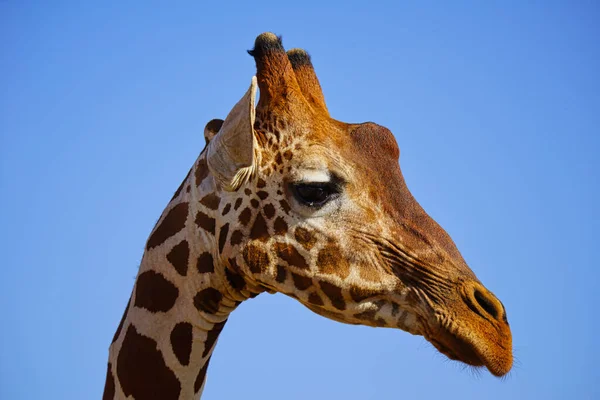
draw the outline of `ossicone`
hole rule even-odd
[[[267,108],[271,109],[277,107],[283,109],[296,107],[304,101],[300,88],[290,61],[283,46],[281,37],[269,32],[261,34],[256,38],[254,48],[248,52],[255,60],[257,71],[257,79],[260,92],[259,102],[257,107],[259,110]]]

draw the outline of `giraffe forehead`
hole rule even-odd
[[[395,138],[391,131],[382,126],[368,122],[352,128],[346,140],[343,152],[346,166],[352,164],[354,173],[356,175],[357,171],[362,171],[361,176],[356,176],[354,180],[360,180],[363,188],[368,187],[381,193],[386,192],[394,198],[404,194],[405,183],[400,168],[399,161],[400,151]]]
[[[353,130],[349,135],[351,140],[363,154],[387,161],[392,161],[396,163],[399,157],[400,153],[396,139],[390,130],[374,123],[369,122],[360,125]]]

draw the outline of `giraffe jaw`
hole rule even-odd
[[[473,367],[486,367],[494,376],[501,377],[507,374],[512,367],[512,352],[505,349],[502,345],[467,334],[461,334],[460,329],[454,330],[441,328],[434,335],[426,334],[424,336],[437,350],[452,360],[462,362]]]
[[[479,356],[474,346],[467,341],[462,340],[449,332],[441,337],[434,338],[426,336],[426,339],[440,352],[452,360],[459,361],[474,367],[481,367],[485,365]]]

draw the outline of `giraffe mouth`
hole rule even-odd
[[[441,353],[447,356],[449,359],[458,361],[473,367],[486,367],[490,373],[497,377],[501,377],[507,374],[511,370],[513,361],[510,343],[510,337],[506,338],[501,336],[494,338],[494,333],[486,332],[474,332],[471,330],[464,331],[460,326],[445,326],[443,324],[431,332],[428,328],[423,336]]]
[[[447,331],[441,332],[434,338],[426,336],[427,340],[434,345],[437,350],[448,357],[449,359],[461,362],[473,367],[486,367],[495,377],[501,377],[507,374],[510,370],[512,362],[504,363],[494,358],[493,354],[490,355],[489,350],[485,347],[480,346],[472,342],[470,338],[462,338],[457,335]]]
[[[434,337],[430,336],[425,336],[428,341],[440,352],[452,360],[459,361],[474,367],[481,367],[486,366],[494,375],[498,375],[486,363],[475,344],[471,343],[468,339],[459,337],[459,336],[447,330],[443,330]]]

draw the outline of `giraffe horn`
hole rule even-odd
[[[295,73],[298,84],[305,99],[315,110],[325,114],[325,116],[329,116],[329,114],[325,101],[321,86],[318,79],[313,66],[310,55],[304,49],[295,48],[287,52],[288,58]]]
[[[255,152],[257,145],[253,127],[255,120],[255,103],[257,84],[257,79],[253,76],[249,90],[232,109],[218,131],[208,143],[206,160],[209,169],[224,189],[230,191],[235,191],[255,174],[257,165]]]
[[[247,52],[254,57],[257,69],[257,75],[258,85],[260,89],[260,96],[257,108],[261,109],[277,107],[292,107],[297,102],[303,102],[303,97],[290,61],[282,44],[281,38],[270,32],[266,32],[258,36],[255,41],[254,49]]]

